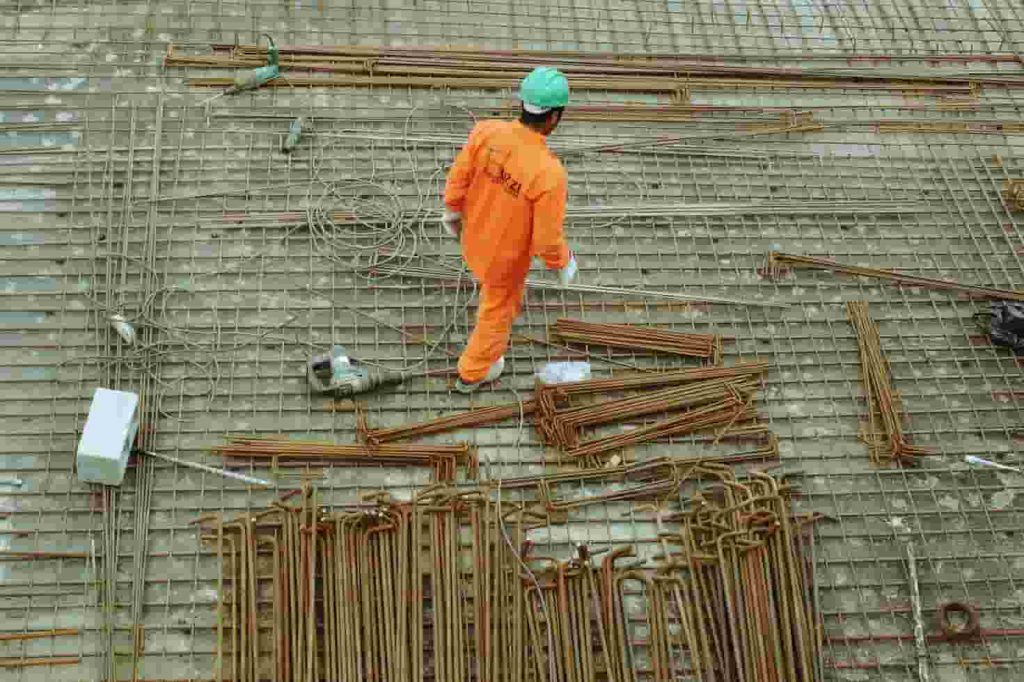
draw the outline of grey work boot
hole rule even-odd
[[[471,394],[487,383],[493,382],[502,375],[505,365],[505,358],[502,356],[492,364],[484,378],[476,382],[468,383],[463,381],[460,375],[455,386],[455,390],[464,394]]]

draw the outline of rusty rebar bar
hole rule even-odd
[[[727,465],[665,459],[614,469],[619,479],[673,492],[695,491],[681,513],[657,517],[663,553],[653,568],[628,560],[634,549],[623,546],[609,553],[598,568],[584,545],[568,560],[529,555],[525,547],[528,528],[549,524],[557,516],[529,504],[501,503],[502,483],[471,489],[436,484],[415,492],[410,501],[398,501],[383,493],[370,494],[356,511],[333,511],[321,505],[314,489],[303,491],[299,503],[275,502],[266,510],[219,522],[218,537],[206,532],[204,540],[218,543],[229,579],[221,593],[225,629],[223,658],[231,660],[229,679],[251,682],[272,672],[283,682],[314,682],[318,679],[404,680],[431,677],[438,682],[496,681],[585,682],[601,676],[623,682],[649,678],[661,682],[686,674],[706,681],[809,682],[818,679],[814,663],[818,645],[800,531],[792,521],[786,486],[759,472],[742,479]],[[555,485],[565,479],[553,474],[532,480],[537,485]],[[521,490],[526,479],[509,483]]]
[[[0,658],[0,668],[17,668],[47,666],[62,665],[74,665],[80,663],[82,659],[78,656],[69,656],[65,657],[46,657],[24,658]]]
[[[909,444],[903,430],[904,415],[899,394],[893,387],[891,369],[881,347],[881,340],[878,325],[871,317],[867,301],[854,301],[847,304],[850,321],[856,331],[860,358],[861,376],[868,405],[868,421],[863,431],[873,463],[886,463],[909,464],[914,457],[930,454],[929,449]]]
[[[479,467],[475,448],[465,443],[453,445],[389,444],[374,445],[366,444],[339,444],[316,441],[304,441],[273,437],[232,437],[228,443],[214,448],[215,453],[228,458],[242,458],[256,460],[270,460],[273,466],[290,466],[317,463],[346,466],[363,466],[367,465],[428,467],[434,469],[438,481],[453,481],[457,464],[464,467],[468,478],[473,479],[477,477]]]
[[[627,374],[607,379],[597,379],[544,386],[545,390],[554,396],[563,397],[639,389],[648,389],[697,381],[721,378],[733,378],[762,375],[767,372],[768,362],[751,362],[721,367],[706,367],[683,370],[634,374]]]
[[[591,345],[602,345],[639,351],[703,358],[716,365],[720,363],[722,339],[720,335],[678,332],[651,327],[620,324],[603,324],[565,318],[560,318],[550,328],[550,334],[567,342]]]
[[[66,551],[27,551],[4,549],[0,549],[0,561],[5,560],[38,560],[61,559],[87,559],[91,556],[88,552]]]
[[[63,636],[72,636],[80,634],[80,629],[76,628],[60,628],[62,629],[41,630],[11,633],[0,633],[0,641],[20,641]]]
[[[669,436],[683,435],[722,425],[755,419],[758,415],[755,410],[733,399],[729,399],[713,403],[672,416],[638,428],[608,436],[595,438],[581,442],[576,446],[564,452],[567,457],[577,459],[605,454],[626,447]]]
[[[390,428],[367,429],[360,435],[371,445],[378,446],[384,443],[409,439],[425,435],[439,433],[491,424],[525,415],[531,415],[536,408],[533,400],[526,400],[521,403],[514,403],[473,409],[427,421]]]
[[[599,55],[567,52],[525,52],[472,51],[441,48],[370,48],[358,46],[281,46],[280,64],[287,72],[269,83],[273,86],[304,85],[377,85],[435,87],[440,78],[449,87],[513,88],[520,77],[538,64],[556,64],[570,74],[575,88],[607,90],[684,92],[691,88],[781,87],[794,88],[833,88],[970,95],[980,85],[1021,87],[1024,78],[993,72],[963,76],[924,72],[879,73],[869,69],[828,69],[816,67],[779,68],[737,60],[733,62],[681,57],[636,57],[611,60]],[[165,67],[255,68],[266,64],[266,48],[254,45],[214,45],[215,54],[184,55],[171,45],[164,59]],[[189,80],[190,84],[231,85],[231,78]]]
[[[691,383],[643,393],[639,395],[582,406],[551,410],[550,403],[543,403],[537,425],[543,441],[569,450],[578,446],[582,429],[598,425],[621,422],[648,415],[669,413],[727,400],[736,395],[748,400],[757,385],[750,380],[717,379]]]
[[[851,275],[892,281],[902,285],[956,292],[975,298],[1024,302],[1024,292],[981,286],[963,284],[949,280],[908,274],[893,270],[845,264],[826,258],[774,252],[769,252],[767,270],[770,275],[777,276],[782,267],[826,270]]]

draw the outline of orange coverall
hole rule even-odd
[[[466,144],[458,154],[447,178],[444,200],[448,210],[462,214],[461,244],[464,261],[480,284],[480,300],[476,325],[457,366],[462,380],[469,383],[482,380],[490,367],[507,349],[512,323],[521,308],[525,282],[533,255],[541,258],[549,269],[561,269],[569,263],[570,253],[563,232],[567,187],[566,173],[560,162],[547,148],[544,136],[518,122],[492,121],[479,122],[473,129]]]

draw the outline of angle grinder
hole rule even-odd
[[[394,372],[367,367],[350,357],[343,346],[337,345],[332,347],[330,354],[314,356],[308,366],[307,375],[310,384],[317,393],[333,394],[339,396],[351,396],[368,392],[382,386],[400,384],[410,375],[400,372]]]

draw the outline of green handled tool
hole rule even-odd
[[[247,90],[255,89],[267,82],[279,76],[280,72],[279,61],[279,51],[271,36],[267,34],[262,34],[269,41],[267,65],[236,75],[234,83],[224,94],[233,94]]]
[[[210,98],[203,103],[204,106],[223,95],[230,95],[249,90],[253,90],[274,79],[280,75],[279,56],[279,51],[272,37],[268,34],[261,34],[268,40],[269,44],[267,51],[267,64],[252,70],[242,72],[236,75],[233,84],[227,89]]]
[[[303,131],[304,117],[298,117],[290,123],[288,134],[282,145],[282,153],[289,154],[297,147],[301,138]]]

